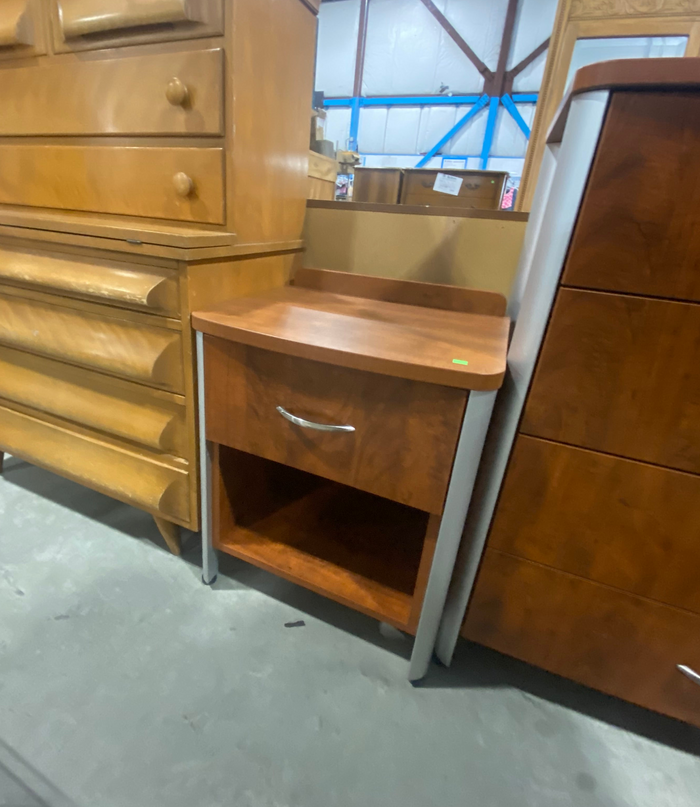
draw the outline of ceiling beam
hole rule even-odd
[[[367,33],[368,10],[369,0],[361,0],[356,54],[355,69],[353,92],[353,97],[360,97],[362,93],[362,84],[363,80]]]
[[[420,0],[457,45],[460,49],[474,65],[480,74],[484,77],[485,81],[493,80],[494,74],[476,54],[445,16],[437,7],[432,0]]]
[[[519,74],[544,52],[548,49],[550,42],[550,36],[506,73],[505,78],[505,85],[504,89],[505,93],[510,93],[512,90],[513,79]]]
[[[500,97],[504,94],[504,88],[507,62],[510,52],[517,12],[519,0],[509,0],[506,12],[496,71],[493,75],[491,79],[487,79],[484,87],[484,91],[491,96]]]

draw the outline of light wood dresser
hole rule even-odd
[[[481,519],[486,548],[467,612],[464,636],[640,705],[700,726],[700,281],[700,152],[700,60],[683,58],[600,63],[578,71],[572,95],[552,130],[524,250],[525,285],[509,355],[510,374],[493,420],[499,424],[483,467],[495,471],[490,492],[481,485],[481,502],[490,500],[493,508]],[[474,548],[479,526],[473,520],[467,529],[466,543]]]
[[[285,283],[295,251],[299,251],[307,187],[309,108],[312,93],[317,3],[298,0],[3,0],[0,6],[0,449],[152,513],[171,550],[179,551],[179,526],[199,529],[196,397],[190,310]]]

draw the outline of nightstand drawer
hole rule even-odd
[[[146,134],[219,135],[223,133],[223,50],[214,49],[133,57],[55,63],[50,67],[34,65],[15,69],[3,87],[3,111],[0,117],[0,135],[139,135]]]
[[[223,150],[219,148],[185,148],[63,145],[0,145],[0,203],[79,211],[220,224],[224,222],[223,197]]]
[[[432,513],[442,513],[467,397],[466,391],[335,366],[249,347],[208,336],[205,340],[207,439],[272,460]],[[277,407],[282,407],[289,416],[325,426],[352,426],[354,430],[323,430],[293,423]]]
[[[27,297],[11,295],[4,290],[0,296],[0,345],[22,350],[153,386],[180,392],[184,391],[182,343],[181,333],[176,330],[149,324],[152,318],[124,313],[123,318],[113,309],[97,306],[75,308]]]
[[[95,258],[60,252],[46,253],[0,246],[0,283],[46,291],[72,297],[89,299],[117,306],[179,316],[180,309],[178,275],[175,271],[163,268]]]

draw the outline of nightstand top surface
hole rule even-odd
[[[508,317],[458,312],[321,291],[295,286],[285,286],[256,296],[232,299],[214,310],[193,313],[193,325],[198,331],[227,340],[290,355],[372,372],[464,389],[493,390],[500,387],[505,373],[509,322]]]

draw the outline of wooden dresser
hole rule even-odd
[[[285,283],[294,252],[299,251],[307,187],[309,109],[313,78],[317,3],[294,0],[2,0],[0,8],[0,449],[151,512],[172,551],[179,551],[178,527],[199,528],[198,464],[191,309]]]
[[[630,701],[700,726],[700,149],[700,59],[606,63],[579,71],[575,89],[549,139],[554,150],[564,134],[553,176],[545,174],[523,267],[530,270],[509,356],[511,379],[497,422],[505,423],[508,443],[496,457],[504,474],[493,480],[500,492],[463,630],[466,637]],[[469,542],[478,535],[472,522]]]

